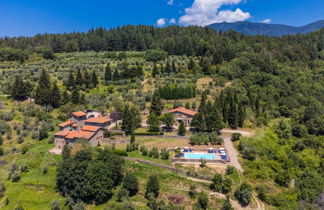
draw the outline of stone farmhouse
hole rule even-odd
[[[91,146],[96,146],[100,143],[103,138],[104,131],[109,129],[109,125],[110,125],[115,121],[107,115],[103,115],[99,112],[87,111],[89,112],[77,111],[79,112],[74,112],[70,114],[70,119],[65,122],[59,124],[60,131],[54,134],[54,138],[55,148],[62,149],[66,144],[72,145],[79,139],[84,139],[88,141]]]
[[[197,112],[187,109],[183,107],[179,107],[168,111],[170,113],[172,113],[177,124],[178,123],[181,121],[183,121],[186,126],[189,126],[193,118],[193,117]]]

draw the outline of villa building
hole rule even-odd
[[[193,118],[193,117],[197,112],[187,109],[183,107],[179,107],[174,109],[168,111],[168,112],[173,114],[175,120],[178,124],[181,121],[183,121],[186,126],[189,126]]]
[[[59,124],[60,131],[54,134],[54,138],[55,148],[62,149],[66,145],[73,145],[76,140],[80,139],[84,139],[88,141],[91,146],[97,146],[103,138],[104,131],[108,129],[110,124],[115,121],[107,115],[102,115],[101,113],[93,111],[83,112],[82,110],[77,112],[72,112],[70,115],[70,119],[65,122]]]

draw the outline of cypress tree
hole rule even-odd
[[[51,88],[50,79],[48,74],[46,70],[43,70],[40,75],[40,76],[37,87],[35,93],[35,103],[38,104],[42,105],[46,105],[50,104],[52,100],[51,97]]]
[[[177,68],[174,60],[172,62],[172,72],[176,73],[177,72]]]
[[[85,70],[84,75],[84,82],[86,89],[90,88],[91,86],[91,82],[89,74],[87,70]]]
[[[115,69],[114,73],[113,74],[113,79],[116,80],[114,81],[119,80],[119,73],[118,69]]]
[[[206,119],[206,124],[208,133],[209,132],[215,132],[219,135],[220,134],[220,130],[224,128],[223,120],[222,119],[221,115],[218,110],[216,105],[214,103],[214,105],[211,112],[208,115]]]
[[[75,104],[79,104],[80,102],[80,94],[78,89],[74,87],[72,91],[71,100],[72,103]]]
[[[12,86],[11,96],[16,100],[23,100],[30,96],[30,93],[32,89],[32,85],[28,81],[24,82],[21,78],[22,77],[16,76],[14,82]]]
[[[172,71],[172,66],[169,61],[168,61],[166,65],[165,72],[165,73],[170,74],[173,70]]]
[[[77,72],[75,80],[75,84],[79,87],[81,87],[83,84],[83,76],[79,68],[77,71]]]
[[[73,86],[74,88],[75,81],[74,76],[72,72],[73,71],[71,71],[68,77],[67,86],[68,89],[71,90],[72,90]]]
[[[160,68],[160,73],[163,75],[165,72],[164,65],[165,64],[161,63]]]
[[[238,127],[242,127],[244,126],[245,116],[245,107],[241,102],[238,106]]]
[[[159,116],[161,115],[162,107],[163,109],[162,104],[162,102],[158,93],[159,92],[154,92],[154,94],[153,94],[151,103],[150,112],[154,112],[155,114],[155,115]]]
[[[231,102],[230,100],[229,108],[228,119],[228,123],[230,128],[235,129],[237,128],[237,118],[238,120],[237,113],[237,105],[235,103],[235,98],[232,98]]]
[[[59,107],[61,102],[61,94],[59,89],[55,81],[53,84],[53,87],[51,93],[51,105],[55,108]]]
[[[156,63],[154,63],[154,65],[152,73],[152,77],[154,77],[155,78],[159,73]]]
[[[195,62],[194,62],[193,58],[191,58],[188,64],[188,68],[189,70],[193,70],[195,66]]]
[[[81,93],[80,96],[79,100],[79,104],[81,104],[85,105],[86,103],[86,101],[85,94]]]
[[[122,130],[126,133],[124,134],[129,135],[133,133],[135,128],[133,124],[133,122],[131,114],[129,107],[129,106],[130,105],[126,104],[122,114],[123,119],[122,120]]]
[[[180,121],[180,123],[178,133],[179,136],[185,136],[186,130],[185,126],[183,121]]]
[[[68,92],[66,91],[68,90],[65,90],[62,95],[61,100],[61,104],[66,104],[70,102],[70,96]]]
[[[97,87],[97,86],[99,83],[97,75],[95,71],[93,71],[92,74],[91,78],[91,82],[94,88]]]
[[[109,81],[113,80],[112,79],[112,75],[110,63],[108,63],[105,69],[105,77],[104,75],[105,80],[105,84],[107,85]]]

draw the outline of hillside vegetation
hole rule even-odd
[[[139,126],[141,118],[138,114],[145,109],[150,110],[149,122],[151,131],[158,132],[162,110],[182,106],[198,111],[192,124],[199,132],[216,132],[225,127],[237,128],[242,127],[257,128],[257,136],[249,138],[242,138],[235,143],[240,153],[244,171],[243,176],[252,186],[258,197],[271,207],[292,209],[301,208],[319,208],[324,187],[324,150],[323,146],[324,122],[324,29],[305,35],[286,36],[279,38],[258,36],[250,37],[233,32],[219,33],[211,29],[199,27],[177,27],[157,28],[146,26],[127,26],[108,30],[101,28],[91,30],[87,33],[53,34],[38,35],[34,37],[0,38],[0,69],[2,77],[0,84],[1,100],[0,121],[1,143],[0,147],[1,175],[1,181],[6,187],[1,203],[6,208],[11,209],[19,206],[10,201],[21,200],[21,206],[32,209],[34,200],[29,201],[23,196],[18,198],[14,197],[20,189],[25,192],[30,187],[45,185],[41,192],[51,194],[60,204],[68,195],[58,194],[55,183],[57,166],[62,163],[61,158],[47,153],[52,146],[52,136],[59,122],[67,119],[67,114],[73,111],[88,109],[100,110],[105,112],[115,110],[127,115],[131,124],[123,123],[124,132],[131,134]],[[144,189],[140,189],[141,194],[129,200],[137,207],[145,209],[148,201],[158,201],[144,195]],[[173,188],[165,186],[169,179],[162,176],[166,172],[161,169],[162,194],[169,194]],[[113,202],[117,201],[117,190],[121,187],[116,183],[112,186]],[[106,204],[87,204],[93,208],[98,208],[102,205],[110,205],[110,200],[105,197]],[[127,171],[137,167],[145,167],[126,163],[123,167]],[[212,201],[211,209],[218,207],[224,201]],[[144,174],[151,169],[139,169],[135,174]],[[241,198],[239,193],[234,194],[234,189],[231,193],[233,199]],[[195,201],[187,200],[183,207],[193,205]],[[97,160],[95,151],[87,161]],[[22,164],[28,165],[29,172],[23,172]],[[42,200],[46,205],[46,209],[50,207],[49,200]],[[82,197],[84,203],[94,200]],[[145,184],[147,180],[140,177],[139,181]],[[29,160],[29,156],[43,158]],[[174,177],[174,182],[179,181],[180,177]],[[34,204],[43,208],[45,204],[38,204]],[[76,167],[80,161],[76,158]],[[75,202],[79,197],[73,197]]]

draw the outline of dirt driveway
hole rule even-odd
[[[240,133],[244,136],[247,137],[252,136],[252,132],[244,130],[237,130],[227,129],[223,129],[221,132],[224,139],[224,146],[226,149],[230,157],[230,161],[229,165],[233,166],[238,170],[242,172],[243,172],[243,169],[240,164],[238,160],[238,155],[239,155],[236,149],[235,149],[231,140],[231,134],[234,133]]]

